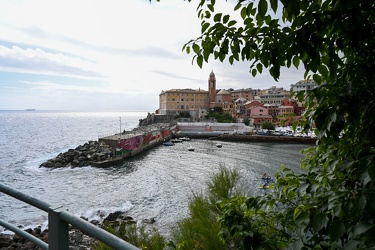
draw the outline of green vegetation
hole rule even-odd
[[[207,183],[207,192],[193,193],[189,203],[189,216],[179,221],[174,229],[172,233],[172,239],[167,243],[163,236],[155,229],[148,230],[142,225],[138,227],[134,224],[126,222],[120,223],[105,223],[103,228],[113,234],[142,249],[151,249],[155,250],[170,249],[188,250],[195,249],[208,249],[223,250],[228,249],[228,244],[220,238],[221,228],[218,218],[222,213],[221,209],[218,205],[217,201],[227,201],[234,197],[239,197],[239,193],[235,191],[235,186],[239,177],[237,170],[230,170],[222,165],[218,172],[211,175]],[[101,242],[97,242],[94,247],[95,250],[106,250],[111,248]]]
[[[280,122],[280,126],[285,126],[283,125],[289,126],[291,122],[291,121],[296,120],[297,120],[296,115],[295,113],[283,113],[285,114],[281,114],[277,116],[277,117]]]
[[[220,171],[217,173],[212,175],[207,184],[207,195],[194,193],[189,204],[189,217],[178,222],[177,227],[173,233],[173,238],[170,244],[171,248],[185,250],[198,249],[228,249],[228,245],[219,238],[220,229],[220,224],[217,219],[221,212],[220,208],[216,205],[218,200],[226,201],[238,195],[235,191],[234,188],[239,176],[238,172],[234,170],[231,171],[221,165]]]
[[[247,127],[250,123],[250,119],[247,117],[246,116],[243,120],[243,122]]]
[[[261,127],[262,125],[262,129],[271,130],[275,130],[275,125],[273,123],[268,121],[264,121],[263,123],[262,121]]]
[[[189,112],[187,111],[183,111],[185,112],[180,112],[179,115],[180,118],[190,118],[191,116]]]
[[[235,120],[229,113],[222,111],[224,110],[220,107],[215,107],[208,110],[208,114],[206,116],[207,119],[212,118],[214,118],[217,122],[222,123],[231,123],[235,122]]]
[[[186,44],[183,48],[187,53],[194,53],[194,59],[200,67],[212,57],[221,61],[228,60],[231,64],[241,60],[250,62],[250,73],[255,76],[266,68],[276,81],[279,77],[281,67],[305,67],[305,78],[312,77],[319,86],[305,95],[301,93],[296,96],[305,104],[306,112],[301,122],[303,129],[307,132],[315,123],[319,141],[315,147],[304,150],[306,157],[301,163],[301,168],[306,169],[306,173],[297,175],[284,166],[276,176],[273,192],[261,197],[249,197],[237,196],[219,201],[218,213],[206,211],[214,204],[201,195],[193,199],[190,209],[194,223],[184,222],[179,223],[180,228],[188,228],[174,245],[178,249],[209,249],[214,243],[214,235],[204,232],[205,228],[195,223],[214,223],[212,230],[220,236],[221,242],[216,242],[217,250],[225,246],[229,249],[373,249],[375,245],[375,194],[374,182],[375,178],[375,101],[375,79],[374,75],[375,27],[375,2],[370,0],[316,0],[306,1],[284,0],[268,0],[250,1],[240,0],[234,9],[241,17],[241,23],[224,13],[215,12],[215,0],[201,0],[197,9],[198,17],[202,19],[201,26],[202,35]],[[273,17],[268,11],[270,8],[275,14],[282,13],[282,19]],[[220,225],[216,225],[214,216],[218,216]],[[191,236],[193,241],[186,240]]]
[[[241,22],[224,13],[215,12],[215,1],[201,0],[197,9],[198,16],[201,20],[201,36],[185,44],[183,48],[187,53],[194,53],[194,60],[200,67],[212,57],[221,61],[227,60],[232,64],[236,61],[249,61],[250,71],[253,77],[267,69],[275,80],[279,79],[281,67],[305,67],[305,78],[313,78],[318,85],[316,89],[308,92],[305,97],[303,92],[296,95],[305,104],[306,112],[300,126],[306,131],[316,125],[315,131],[319,139],[318,145],[304,151],[306,157],[301,163],[301,168],[309,170],[306,174],[296,175],[287,168],[282,168],[278,174],[273,194],[263,197],[235,198],[229,202],[220,204],[224,215],[220,217],[221,228],[220,232],[224,240],[233,240],[233,249],[250,249],[260,247],[270,249],[290,248],[295,249],[334,249],[338,248],[355,249],[369,249],[375,246],[375,191],[374,187],[375,173],[375,120],[374,116],[375,104],[375,91],[374,64],[375,38],[373,31],[375,27],[375,2],[368,0],[317,0],[305,1],[283,0],[238,1],[234,9],[240,14]],[[282,13],[282,19],[270,15],[267,10],[272,10],[275,14]]]
[[[166,244],[167,244],[163,236],[155,229],[149,231],[142,225],[137,227],[135,224],[130,224],[126,222],[121,223],[118,225],[113,225],[114,223],[108,222],[104,224],[103,229],[120,238],[123,239],[129,243],[142,249],[146,249],[161,250],[165,249]],[[112,248],[101,242],[96,242],[92,249],[99,250],[111,250]]]

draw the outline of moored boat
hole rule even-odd
[[[183,142],[183,140],[175,138],[176,139],[173,139],[169,140],[173,143],[178,143]]]
[[[179,140],[186,141],[190,141],[191,139],[187,137],[182,137],[178,139],[181,139]]]

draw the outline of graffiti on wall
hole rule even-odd
[[[118,140],[116,145],[117,151],[116,149],[116,154],[120,154],[131,155],[131,154],[134,150],[138,151],[139,150],[143,147],[148,145],[151,143],[156,142],[160,139],[164,137],[169,135],[169,130],[164,130],[162,131],[153,131],[152,133],[145,135],[138,135],[130,138]]]
[[[144,140],[144,136],[143,135],[139,135],[134,137],[120,140],[118,141],[116,147],[122,149],[124,153],[125,152],[131,152],[140,148],[141,148]]]

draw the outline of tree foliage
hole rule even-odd
[[[213,108],[208,110],[208,114],[207,114],[206,118],[215,118],[216,121],[220,123],[230,123],[235,122],[235,119],[228,113],[223,111],[222,107],[215,107]]]
[[[275,130],[275,125],[271,122],[267,121],[263,121],[261,125],[262,129],[273,130]]]
[[[169,245],[170,249],[186,250],[197,249],[228,249],[228,245],[225,241],[221,241],[219,237],[220,225],[217,219],[218,216],[221,212],[216,203],[220,200],[227,200],[233,197],[239,196],[238,192],[234,189],[239,177],[239,174],[237,170],[230,170],[224,166],[220,166],[219,172],[211,175],[209,180],[207,183],[207,190],[206,195],[201,193],[194,193],[189,202],[189,215],[185,218],[179,221],[172,234],[172,239]]]
[[[250,119],[247,117],[246,116],[243,120],[243,123],[247,126],[249,126],[250,122]]]
[[[306,157],[301,163],[301,167],[308,170],[305,174],[296,175],[287,168],[282,168],[277,175],[274,191],[265,197],[252,197],[245,199],[235,199],[221,204],[222,209],[226,210],[220,220],[222,226],[221,233],[222,239],[231,240],[240,250],[260,247],[272,249],[289,248],[328,248],[369,249],[375,246],[375,194],[374,190],[375,170],[375,121],[374,117],[375,83],[374,75],[375,29],[375,2],[370,0],[312,0],[308,1],[280,0],[239,1],[233,9],[239,13],[240,19],[233,19],[230,15],[215,11],[216,1],[201,0],[197,9],[198,16],[201,20],[201,36],[185,44],[183,48],[187,53],[193,53],[193,59],[200,67],[210,59],[227,60],[232,64],[236,61],[249,61],[249,71],[254,76],[266,69],[275,80],[279,79],[281,67],[303,67],[305,71],[305,78],[312,78],[319,86],[305,96],[301,93],[296,96],[305,103],[306,112],[302,126],[306,131],[315,123],[319,141],[316,146],[304,151]],[[282,13],[280,19],[271,13]]]

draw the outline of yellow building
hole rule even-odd
[[[205,114],[205,111],[209,104],[209,95],[208,91],[203,90],[199,89],[198,90],[194,89],[170,89],[172,90],[162,91],[159,95],[159,114],[164,115],[169,115],[178,114],[184,112],[189,112],[191,117],[201,118],[200,112]]]

